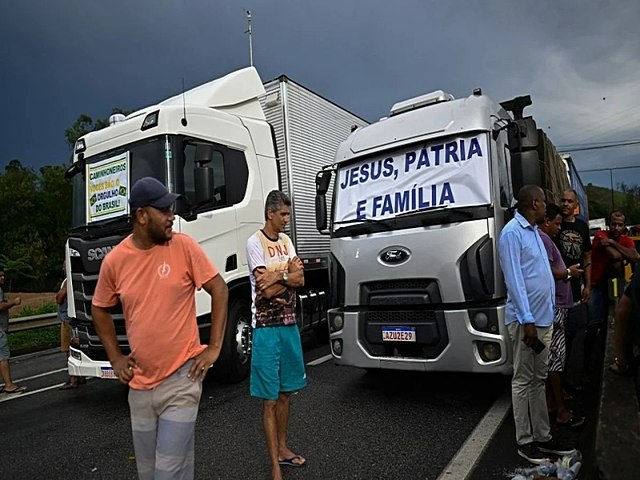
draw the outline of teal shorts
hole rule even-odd
[[[306,375],[298,326],[295,324],[290,326],[261,327],[253,329],[250,387],[251,396],[268,400],[277,400],[280,393],[289,393],[297,391],[306,386]]]

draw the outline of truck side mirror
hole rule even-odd
[[[326,230],[327,226],[327,218],[326,199],[324,193],[323,195],[317,194],[315,198],[316,227],[319,232]]]
[[[214,149],[213,145],[204,143],[196,143],[195,156],[194,160],[196,165],[201,166],[207,164],[211,162],[213,158]]]
[[[514,194],[518,192],[523,185],[532,184],[542,186],[542,168],[541,159],[543,156],[540,151],[541,147],[540,143],[540,135],[535,122],[532,117],[521,118],[514,120],[509,126],[508,133],[509,149],[511,153],[511,174],[512,186]]]
[[[316,196],[315,200],[316,226],[317,230],[321,232],[327,229],[327,216],[326,199],[325,195],[328,190],[332,175],[331,171],[324,170],[316,174]]]
[[[214,190],[214,184],[213,167],[197,166],[194,170],[195,201],[196,207],[211,202],[213,198]]]
[[[65,172],[64,177],[66,179],[70,179],[79,173],[84,173],[85,166],[84,153],[78,153],[78,160],[68,167]]]
[[[324,170],[317,173],[316,178],[316,193],[321,195],[325,195],[328,190],[332,175],[332,171]]]
[[[530,151],[517,152],[511,153],[511,173],[512,187],[515,194],[524,186],[531,184],[542,186],[541,164],[537,150],[528,150]]]
[[[209,204],[213,201],[214,189],[214,176],[213,167],[208,166],[212,162],[214,154],[214,145],[202,142],[186,142],[185,149],[188,145],[195,146],[194,159],[194,178],[195,200],[192,209],[194,214],[199,207]]]

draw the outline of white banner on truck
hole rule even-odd
[[[367,219],[380,219],[425,209],[441,207],[464,207],[490,204],[489,158],[486,133],[473,136],[456,137],[445,143],[434,143],[422,145],[392,156],[379,157],[362,161],[339,170],[337,190],[335,201],[335,221],[342,223]]]
[[[128,196],[129,184],[129,151],[116,156],[105,159],[87,166],[86,180],[87,188],[87,223],[119,216],[129,212]]]

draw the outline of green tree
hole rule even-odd
[[[8,286],[8,290],[11,291],[14,280],[20,281],[18,280],[25,278],[33,279],[37,277],[32,273],[33,269],[29,262],[30,259],[26,256],[24,256],[17,258],[10,258],[4,254],[0,254],[0,264],[4,269],[4,271],[7,275],[9,280]]]
[[[19,291],[39,291],[55,289],[60,279],[62,262],[64,257],[64,247],[71,225],[72,199],[72,182],[64,178],[65,165],[44,166],[37,173],[33,168],[24,166],[16,159],[12,159],[0,174],[0,223],[3,227],[0,231],[0,261],[10,274],[10,288]],[[77,139],[89,132],[108,126],[108,118],[93,120],[89,115],[81,114],[69,128],[65,129],[64,136],[71,150]],[[114,108],[112,113],[128,114],[129,112],[119,108]]]
[[[36,252],[39,234],[33,222],[33,217],[37,200],[37,175],[32,168],[23,166],[18,160],[12,160],[6,167],[4,172],[0,177],[0,223],[3,227],[0,231],[0,250],[6,259],[20,259],[28,264],[36,275],[42,271],[38,262],[39,252]],[[25,283],[26,278],[14,277],[12,286],[17,287]]]
[[[91,116],[83,113],[75,121],[72,126],[66,129],[64,133],[67,143],[72,150],[74,147],[77,140],[84,135],[92,131],[99,130],[108,126],[109,122],[108,118],[99,118],[94,121]],[[116,107],[112,109],[111,114],[122,114],[127,115],[133,112],[133,110],[127,110]]]
[[[72,181],[64,178],[65,166],[59,166],[45,166],[40,169],[38,201],[37,205],[36,228],[40,232],[44,246],[44,250],[47,254],[45,260],[45,276],[48,280],[47,284],[51,285],[50,279],[59,279],[64,256],[64,247],[71,226],[72,198]]]

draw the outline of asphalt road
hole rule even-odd
[[[390,372],[368,373],[362,370],[335,366],[328,358],[329,348],[308,338],[305,347],[309,387],[293,397],[289,436],[291,448],[307,457],[308,465],[301,469],[286,468],[285,479],[418,479],[459,478],[460,466],[476,460],[476,453],[486,451],[473,478],[505,479],[514,466],[525,466],[515,453],[510,412],[501,415],[494,406],[508,398],[508,378],[497,376]],[[127,388],[113,381],[95,379],[75,390],[60,391],[57,387],[66,379],[65,360],[60,352],[49,351],[12,360],[12,376],[29,390],[16,398],[0,395],[0,479],[135,479],[136,475],[127,404]],[[270,471],[261,427],[261,402],[248,396],[248,382],[227,386],[207,378],[204,388],[196,432],[196,479],[268,479]],[[490,437],[500,425],[502,417],[506,418],[494,439]]]

